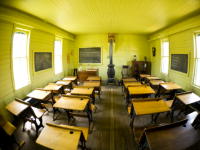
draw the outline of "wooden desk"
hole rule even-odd
[[[83,86],[87,86],[94,87],[94,90],[97,91],[98,91],[99,97],[100,99],[100,94],[101,88],[100,81],[85,81],[83,85]]]
[[[159,86],[160,83],[164,83],[164,81],[162,80],[151,80],[150,83],[151,87]]]
[[[97,76],[98,74],[98,70],[89,70],[85,71],[86,70],[82,71],[78,71],[78,81],[81,82],[87,81],[87,78],[90,76]]]
[[[152,119],[151,123],[157,124],[156,123],[156,121],[160,113],[165,112],[166,112],[170,111],[169,107],[166,105],[162,99],[163,98],[150,98],[146,99],[133,99],[132,102],[131,111],[132,113],[130,117],[131,119],[131,124],[130,122],[132,131],[133,133],[133,123],[136,116],[141,115],[152,115]],[[154,114],[158,114],[155,116],[154,118]]]
[[[44,146],[51,149],[67,150],[65,149],[72,150],[77,150],[79,141],[80,139],[82,144],[82,142],[86,142],[80,137],[84,137],[84,136],[81,130],[77,128],[69,128],[65,126],[65,127],[57,125],[49,124],[47,122],[47,124],[41,133],[36,141],[37,144]],[[86,145],[84,144],[83,143],[82,148],[86,148],[83,146]]]
[[[163,98],[150,98],[146,99],[136,99],[132,100],[132,104],[131,109],[132,115],[130,116],[131,118],[131,126],[133,130],[133,123],[136,116],[143,115],[152,115],[152,119],[151,123],[157,124],[156,123],[156,121],[160,113],[161,113],[165,112],[170,111],[169,107],[168,107],[162,99]],[[158,114],[155,116],[154,118],[154,114]]]
[[[24,104],[14,100],[15,101],[13,101],[5,107],[6,109],[10,111],[10,112],[16,116],[20,115],[23,111],[29,107],[28,105]]]
[[[128,94],[127,101],[127,105],[128,107],[129,97],[133,96],[134,97],[135,96],[136,97],[140,95],[147,95],[148,96],[150,94],[154,94],[155,92],[150,86],[142,85],[137,85],[139,86],[129,87],[128,88]]]
[[[72,82],[69,80],[60,80],[55,83],[60,84],[64,85],[63,86],[63,91],[65,88],[69,88],[71,91],[72,87]]]
[[[71,92],[72,95],[76,95],[89,96],[93,99],[93,104],[95,104],[94,89],[95,88],[74,88]]]
[[[89,76],[87,79],[87,81],[100,81],[101,83],[101,77],[99,76]]]
[[[53,99],[53,95],[51,91],[33,90],[35,91],[33,91],[26,96],[32,98],[39,100],[41,108],[46,108],[46,110],[49,110],[45,107],[53,107],[54,102],[51,102],[48,100]],[[55,117],[56,111],[60,112],[59,111],[60,110],[53,108],[54,113],[53,118],[54,121],[60,114],[60,113]],[[52,105],[41,103],[43,102],[48,102]]]
[[[88,114],[75,114],[70,111],[73,110],[81,111],[85,110],[86,107],[89,107],[89,98],[84,98],[86,99],[80,98],[65,97],[61,97],[57,103],[53,105],[55,106],[52,107],[64,109],[66,112],[68,116],[68,123],[70,126],[70,121],[73,116],[83,117],[88,118],[89,122],[89,130],[90,128],[90,122],[93,122],[91,113],[89,109],[86,109],[86,113]]]
[[[197,95],[193,93],[189,93],[187,94],[179,95],[175,96],[182,102],[186,105],[187,105],[200,101],[200,97]]]
[[[186,120],[184,120],[179,122],[162,126],[153,128],[146,128],[141,136],[139,144],[138,143],[139,149],[143,149],[144,147],[148,147],[148,149],[155,150],[161,150],[159,149],[165,150],[176,149],[180,150],[187,149],[196,143],[200,141],[200,137],[199,135],[189,123],[185,123],[188,121]]]
[[[121,80],[124,82],[133,82],[138,81],[134,78],[126,78]]]
[[[77,86],[77,77],[75,76],[67,76],[61,80],[68,80],[74,82]]]
[[[142,80],[143,79],[144,79],[149,76],[151,75],[147,74],[141,74],[139,75],[140,79],[140,83]]]
[[[167,90],[170,91],[170,99],[174,99],[173,98],[175,94],[176,90],[183,88],[182,87],[173,82],[167,82],[163,83],[160,83],[160,85],[166,92]]]
[[[35,90],[33,91],[26,96],[32,98],[39,100],[44,101],[46,101],[51,98],[51,92],[47,91]]]
[[[141,82],[124,82],[123,90],[126,94],[127,90],[128,85],[129,86],[136,85],[142,85]]]
[[[63,90],[62,86],[61,86],[54,84],[50,85],[52,84],[48,85],[45,87],[43,88],[46,90],[51,90],[56,93],[64,94],[64,90]]]
[[[189,93],[180,93],[176,95],[174,102],[176,104],[172,104],[173,110],[170,112],[174,113],[174,109],[175,110],[179,107],[183,107],[185,104],[185,109],[180,109],[182,110],[178,113],[181,114],[179,113],[184,112],[186,116],[187,112],[187,110],[190,104],[200,101],[200,97],[192,92],[187,92]]]

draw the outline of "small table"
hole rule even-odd
[[[141,82],[133,82],[127,81],[129,82],[124,82],[124,89],[123,87],[125,94],[127,91],[127,87],[133,85],[142,85]]]
[[[151,75],[147,74],[141,74],[139,75],[140,79],[140,83],[142,80],[143,79],[144,79],[149,76]]]
[[[181,150],[190,148],[192,146],[198,142],[200,141],[200,137],[198,133],[197,132],[187,121],[188,120],[182,120],[184,121],[177,122],[175,123],[162,126],[153,128],[146,128],[143,132],[141,136],[141,138],[139,142],[139,149],[143,149],[144,147],[152,150],[156,150],[163,149],[161,150],[177,149]]]
[[[153,87],[158,87],[160,83],[164,83],[164,81],[162,80],[152,80],[150,81],[150,85],[153,89]]]
[[[155,76],[147,76],[145,82],[148,83],[149,83],[150,80],[158,80],[159,78]]]
[[[89,96],[92,98],[93,102],[93,104],[95,104],[94,89],[95,88],[74,88],[71,92],[72,95],[76,95]]]
[[[16,116],[20,115],[23,111],[29,107],[28,105],[24,104],[14,100],[15,101],[13,101],[5,107],[6,109],[10,111],[10,112]]]
[[[67,76],[61,80],[69,80],[73,82],[77,85],[77,77],[75,76]]]
[[[99,95],[99,99],[100,98],[100,94],[101,86],[99,81],[85,81],[83,85],[84,86],[89,86],[94,87],[94,90],[97,90]]]
[[[133,132],[133,123],[136,116],[141,115],[152,115],[152,121],[150,122],[155,124],[158,117],[160,113],[165,112],[171,111],[170,110],[170,108],[166,105],[162,99],[156,98],[151,98],[147,99],[138,99],[132,100],[131,113],[132,111],[131,117],[130,115],[131,121],[130,126],[131,124],[132,134]],[[154,118],[154,114],[158,114],[155,116]]]
[[[160,85],[166,92],[166,90],[170,91],[170,99],[174,99],[173,98],[177,90],[182,88],[182,87],[173,82],[166,82],[164,83],[160,83]],[[159,91],[158,92],[159,94]]]
[[[128,105],[130,95],[131,96],[136,97],[140,95],[147,95],[148,96],[150,94],[154,94],[155,92],[150,86],[142,85],[137,85],[139,86],[129,87],[128,88],[128,92],[127,103],[127,107]]]
[[[185,106],[186,104],[186,109],[184,110],[186,110],[185,114],[187,114],[187,110],[190,104],[200,101],[200,97],[194,93],[190,92],[192,93],[183,94],[181,95],[177,95],[176,98],[181,101]],[[176,102],[178,107],[179,103],[179,102]],[[181,111],[183,111],[182,109]]]
[[[62,86],[61,86],[54,84],[50,85],[52,84],[50,84],[45,87],[43,88],[46,90],[51,90],[56,93],[64,94],[64,90],[63,90]]]
[[[52,92],[49,91],[35,90],[33,91],[26,96],[32,98],[39,100],[41,108],[46,108],[46,110],[49,110],[45,107],[53,107],[54,101],[53,103],[48,100],[53,99],[53,95]],[[56,111],[60,112],[58,111],[60,110],[53,108],[54,113],[53,116],[53,120],[54,120],[61,114],[59,113],[55,118]],[[52,105],[47,104],[43,104],[42,102],[48,102]]]
[[[100,81],[101,84],[101,76],[90,76],[86,79],[89,81]]]
[[[68,123],[70,126],[70,119],[74,117],[73,116],[85,117],[88,118],[89,122],[89,130],[90,128],[90,122],[93,122],[91,113],[89,109],[87,109],[86,113],[88,114],[74,114],[69,111],[74,110],[81,111],[85,110],[86,107],[89,107],[89,98],[84,98],[86,99],[80,98],[65,97],[61,97],[58,102],[55,103],[53,107],[58,108],[64,109],[66,112],[68,116]]]
[[[69,88],[71,91],[72,87],[72,82],[69,80],[60,80],[55,83],[60,84],[64,85],[63,86],[63,93],[65,88]]]
[[[47,124],[39,136],[36,141],[37,144],[44,146],[51,149],[62,149],[77,150],[79,141],[80,139],[82,144],[85,141],[80,137],[84,137],[84,136],[81,130],[76,128],[70,128],[57,125],[55,125],[47,123]],[[85,144],[83,145],[82,146],[83,149]]]

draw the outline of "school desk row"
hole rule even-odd
[[[10,112],[14,114],[14,115],[23,119],[23,131],[25,131],[25,123],[28,121],[34,124],[36,129],[36,136],[38,136],[38,130],[42,127],[44,127],[42,121],[42,117],[48,108],[53,108],[53,120],[57,119],[60,114],[59,109],[64,109],[68,117],[68,125],[72,125],[71,124],[74,119],[74,116],[79,117],[87,118],[89,122],[89,128],[81,127],[75,127],[64,125],[60,126],[58,125],[54,125],[50,124],[46,125],[36,142],[44,146],[54,149],[60,148],[64,147],[68,145],[69,149],[76,149],[78,144],[79,138],[81,142],[81,148],[84,149],[86,145],[88,130],[90,134],[92,129],[93,124],[92,113],[95,108],[95,93],[96,87],[100,96],[100,81],[91,81],[87,81],[81,86],[73,86],[71,82],[77,83],[77,77],[65,77],[64,79],[60,80],[55,83],[50,83],[44,88],[37,88],[26,96],[32,98],[33,98],[39,101],[41,109],[31,106],[28,102],[21,100],[17,98],[12,102],[8,105],[6,107]],[[60,140],[59,145],[52,145],[52,143],[48,143],[49,138],[54,139],[53,137],[58,134],[67,132],[70,131],[69,135],[63,138],[63,140],[61,135]],[[67,94],[65,94],[65,88],[71,90],[67,90]],[[81,113],[74,113],[75,110]],[[66,138],[70,140],[66,142]],[[91,105],[91,98],[93,103]],[[58,112],[57,116],[54,115]],[[50,136],[46,136],[47,133]],[[70,146],[71,141],[73,143]]]
[[[145,77],[143,83],[141,77],[139,83],[135,78],[130,78],[122,79],[123,83],[122,92],[124,91],[125,97],[127,100],[127,109],[130,116],[130,123],[132,135],[135,135],[135,139],[138,145],[138,149],[142,149],[147,146],[150,149],[168,149],[172,148],[179,149],[183,149],[187,148],[196,143],[200,140],[198,133],[194,130],[200,125],[200,114],[196,113],[192,115],[193,122],[188,123],[186,119],[179,122],[173,123],[173,116],[175,110],[181,110],[179,114],[183,112],[187,113],[187,109],[190,104],[200,101],[200,97],[193,93],[194,92],[175,93],[176,90],[182,88],[173,82],[165,82],[156,77],[152,77],[149,75]],[[151,115],[152,117],[151,123],[154,126],[148,127],[134,127],[134,121],[136,117],[142,115]],[[167,116],[171,116],[171,124],[163,123],[156,126],[156,121],[160,113],[165,113],[163,112],[167,112]],[[174,97],[173,100],[163,101],[163,95],[168,94],[167,98]],[[133,98],[141,98],[139,99],[132,99],[131,103],[131,107],[128,107],[130,97]],[[146,98],[151,94],[155,94],[155,98]],[[187,141],[188,137],[193,140]],[[152,87],[157,90],[155,92]],[[192,123],[193,127],[189,124]]]

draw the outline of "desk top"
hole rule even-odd
[[[55,84],[50,85],[52,84],[48,85],[43,89],[48,90],[54,90],[58,91],[63,87]]]
[[[26,96],[32,98],[36,99],[43,100],[50,94],[52,93],[49,91],[35,90],[33,91]]]
[[[179,95],[175,96],[180,100],[186,105],[187,105],[200,101],[200,97],[193,93],[189,93],[187,94]]]
[[[179,89],[183,88],[175,83],[171,82],[167,83],[169,82],[164,82],[166,83],[161,84],[163,83],[160,84],[164,89],[169,90],[173,90]]]
[[[84,82],[83,86],[87,86],[100,87],[100,82],[98,81],[99,82],[94,81],[96,82],[90,81],[86,82]]]
[[[52,106],[54,107],[64,109],[72,110],[76,110],[83,111],[85,108],[89,100],[90,99],[76,98],[66,97],[62,97]]]
[[[134,78],[126,78],[121,80],[123,80],[123,82],[129,82],[138,81]]]
[[[144,77],[151,76],[149,74],[140,74],[140,77]]]
[[[27,108],[29,107],[29,106],[14,100],[15,101],[13,101],[5,107],[5,108],[15,115],[16,116],[17,116],[21,113]]]
[[[99,76],[90,76],[86,79],[89,80],[93,80],[100,81],[101,79],[101,77]]]
[[[152,150],[160,150],[160,149],[164,150],[177,149],[181,150],[186,149],[190,147],[199,141],[200,141],[200,137],[199,135],[192,126],[188,123],[187,123],[185,127],[183,125],[185,124],[177,124],[177,123],[174,125],[170,125],[156,128],[152,129],[146,129],[145,133],[148,140],[148,142]]]
[[[159,101],[154,100],[156,101],[146,101],[136,102],[132,102],[134,109],[136,113],[136,115],[143,115],[154,114],[164,112],[170,111],[169,107],[165,104],[163,100],[157,100]]]
[[[124,82],[125,87],[127,88],[127,86],[132,85],[142,85],[141,82]]]
[[[158,77],[152,76],[149,76],[145,77],[149,80],[151,80],[160,79]]]
[[[69,80],[62,80],[55,82],[58,84],[68,85],[72,82]]]
[[[153,86],[157,86],[161,83],[165,83],[164,82],[163,80],[150,80],[150,82]]]
[[[77,77],[75,76],[67,76],[61,80],[68,80],[73,81],[77,79]]]
[[[75,94],[86,95],[91,95],[93,92],[94,88],[74,88],[71,92],[71,94]]]
[[[151,94],[156,92],[149,86],[143,85],[139,86],[138,84],[138,86],[130,87],[128,87],[129,92],[131,95],[144,94]]]
[[[68,127],[46,125],[40,134],[36,141],[36,143],[42,145],[51,149],[64,150],[68,149],[69,150],[77,150],[78,145],[81,134],[81,130],[75,130],[66,128]],[[73,132],[73,134],[70,133]]]

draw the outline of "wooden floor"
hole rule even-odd
[[[121,87],[116,87],[111,84],[106,87],[102,86],[102,90],[101,99],[97,98],[96,101],[97,110],[96,113],[93,113],[94,126],[91,134],[89,134],[87,144],[87,148],[94,150],[136,150],[137,148],[136,141],[135,143],[134,137],[131,136],[131,131],[129,126],[130,120],[129,116],[127,114],[125,107],[125,101],[122,95]],[[28,131],[22,132],[22,124],[23,123],[19,122],[14,125],[17,127],[17,131],[15,133],[16,140],[20,143],[23,139],[25,141],[25,145],[20,150],[43,150],[48,149],[35,143],[36,139],[35,132],[35,128],[33,127]],[[50,109],[48,113],[43,116],[43,126],[48,122],[56,124],[67,124],[68,121],[66,111],[61,110],[62,114],[58,118],[56,121],[52,121],[53,111]],[[150,125],[151,120],[151,116],[147,115],[147,116],[136,117],[134,124],[134,127],[137,127]],[[88,127],[88,119],[84,118],[76,118],[72,125],[77,126]],[[157,124],[162,123],[169,123],[170,119],[165,117],[167,113],[163,113],[158,117]],[[198,144],[189,149],[200,150],[200,144]],[[174,121],[178,120],[177,113],[176,112]],[[41,128],[39,132],[43,131]],[[189,139],[189,134],[188,137]]]

